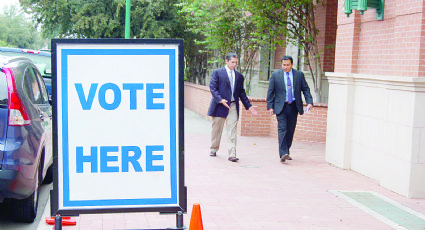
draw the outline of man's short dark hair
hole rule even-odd
[[[228,53],[226,56],[226,60],[230,61],[232,58],[237,58],[238,57],[236,53],[230,52],[232,53]]]
[[[290,56],[283,56],[281,60],[281,61],[286,60],[290,60],[292,65],[293,61],[293,58]]]

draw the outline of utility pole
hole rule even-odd
[[[125,39],[129,39],[130,37],[130,16],[131,4],[131,0],[126,0],[126,10],[125,27]]]

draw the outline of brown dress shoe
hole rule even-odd
[[[293,160],[288,154],[287,160]]]
[[[215,157],[216,156],[216,152],[212,152],[212,150],[209,155],[212,157]]]
[[[284,155],[280,158],[281,163],[282,162],[283,163],[287,160],[289,160],[289,156],[290,155],[286,154]]]
[[[234,157],[229,157],[228,160],[233,162],[237,162],[239,159],[240,158]]]

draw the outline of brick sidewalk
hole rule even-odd
[[[394,229],[357,207],[330,192],[329,190],[374,191],[420,213],[425,214],[425,199],[409,199],[392,192],[380,186],[376,181],[349,170],[343,170],[329,165],[325,160],[325,144],[295,142],[291,150],[294,160],[283,164],[279,162],[278,154],[277,138],[265,137],[238,137],[238,163],[228,162],[225,149],[226,145],[223,136],[222,147],[215,158],[209,156],[210,122],[186,109],[185,116],[185,178],[188,189],[188,214],[184,215],[184,225],[189,227],[191,210],[193,203],[200,203],[204,230],[269,230],[354,229]],[[176,227],[175,215],[160,215],[156,213],[121,213],[119,214],[100,214],[82,215],[77,218],[77,226],[63,226],[65,230],[152,229]],[[38,230],[53,229],[44,223],[40,223]]]

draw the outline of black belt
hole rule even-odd
[[[295,104],[295,101],[291,102],[293,103],[285,102],[285,104],[290,104],[288,105]]]
[[[235,103],[235,101],[231,101],[230,103]]]

